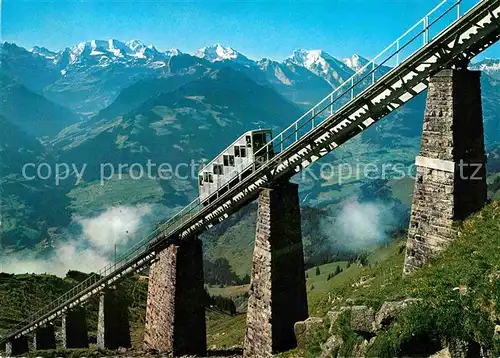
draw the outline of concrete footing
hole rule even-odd
[[[274,353],[288,350],[296,346],[296,339],[294,333],[294,322],[305,320],[308,316],[303,247],[301,234],[300,211],[298,195],[298,184],[285,183],[270,189],[264,189],[259,196],[255,247],[253,255],[253,261],[250,294],[248,305],[244,353],[244,357],[269,357]]]
[[[97,343],[99,348],[118,349],[119,347],[130,348],[131,344],[130,329],[128,317],[128,306],[123,293],[118,289],[109,289],[100,294],[98,322]]]
[[[7,357],[23,355],[29,351],[28,343],[28,339],[25,335],[20,337],[12,340],[6,343],[6,355]]]
[[[63,348],[88,348],[88,335],[86,319],[86,313],[84,308],[75,308],[67,312],[63,315],[62,320],[62,334]]]
[[[37,329],[34,336],[33,343],[35,350],[43,350],[56,349],[55,329],[53,325],[46,325],[48,326],[41,327]]]
[[[462,220],[483,207],[487,197],[484,139],[481,100],[480,71],[454,70],[442,70],[430,80],[423,129],[421,151],[416,161],[417,173],[413,197],[404,271],[405,275],[419,268],[428,260],[448,245],[457,236],[452,224],[456,220]]]
[[[157,261],[152,264],[150,268],[144,339],[144,349],[164,353],[170,353],[175,356],[190,355],[206,355],[205,296],[203,274],[202,243],[199,239],[190,238],[183,241],[177,240],[163,250],[158,256]]]

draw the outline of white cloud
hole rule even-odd
[[[125,245],[134,237],[141,223],[143,217],[151,212],[151,205],[140,205],[135,207],[124,207],[122,206],[110,208],[98,216],[93,218],[88,218],[76,217],[75,219],[82,227],[82,231],[83,239],[87,241],[101,252],[113,252],[115,244],[120,245]]]
[[[64,277],[69,270],[77,270],[85,272],[91,272],[99,269],[109,263],[107,255],[102,254],[91,248],[80,251],[75,243],[64,243],[56,247],[49,257],[45,258],[38,258],[34,253],[12,254],[2,258],[2,262],[0,265],[0,272],[17,273],[49,273]]]
[[[341,208],[334,218],[329,222],[323,222],[323,231],[329,236],[335,239],[335,241],[349,249],[360,249],[372,247],[382,242],[387,239],[387,230],[393,226],[395,222],[395,218],[391,208],[379,203],[367,202],[360,202],[357,197],[351,197],[344,202]]]
[[[109,263],[113,258],[115,243],[119,246],[125,245],[134,239],[139,240],[136,236],[141,225],[143,218],[151,212],[152,207],[148,205],[140,205],[135,207],[127,207],[121,206],[108,209],[100,215],[91,218],[75,217],[74,221],[81,226],[82,232],[80,236],[74,237],[66,241],[57,243],[50,255],[46,257],[40,257],[34,252],[26,252],[5,254],[0,259],[0,272],[17,273],[49,273],[64,277],[69,270],[76,270],[86,272],[94,272],[102,268]]]

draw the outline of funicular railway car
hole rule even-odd
[[[260,129],[246,132],[222,152],[214,159],[199,171],[198,182],[200,200],[205,206],[217,198],[217,191],[221,188],[220,195],[234,186],[251,173],[252,168],[249,166],[255,162],[257,166],[260,166],[272,157],[274,153],[271,144],[265,149],[261,149],[272,141],[272,132],[268,129]]]

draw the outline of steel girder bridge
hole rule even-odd
[[[288,179],[375,123],[425,90],[430,77],[446,67],[466,68],[472,58],[488,48],[500,39],[500,0],[479,0],[470,9],[464,9],[464,0],[444,0],[435,8],[356,73],[274,138],[268,146],[261,149],[267,160],[259,163],[255,162],[234,175],[234,179],[217,191],[216,198],[207,205],[196,199],[146,237],[118,257],[115,263],[108,265],[57,299],[25,319],[9,334],[0,340],[0,345],[27,334],[52,321],[74,307],[80,305],[126,275],[139,271],[153,262],[157,254],[174,240],[187,239],[198,234],[222,221],[245,205],[257,198],[260,189]]]

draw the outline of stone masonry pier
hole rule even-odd
[[[120,347],[129,348],[131,347],[131,342],[130,329],[128,315],[128,305],[124,297],[124,293],[119,290],[121,289],[108,289],[101,293],[99,304],[97,343],[99,348],[116,349]]]
[[[442,71],[433,77],[430,82],[427,98],[420,155],[416,159],[417,171],[408,237],[404,273],[407,274],[421,267],[426,261],[444,248],[455,236],[453,221],[462,220],[483,207],[487,198],[484,139],[481,100],[480,71],[456,70],[448,69]]]
[[[152,264],[150,269],[146,316],[146,323],[144,337],[144,348],[162,353],[170,353],[175,356],[190,355],[205,355],[207,349],[205,315],[205,296],[203,275],[202,242],[195,238],[190,238],[184,241],[178,240],[170,245],[158,254],[157,261]]]
[[[23,336],[16,338],[6,344],[6,349],[5,351],[6,357],[16,356],[20,355],[24,355],[29,352],[28,340],[27,336]]]
[[[300,212],[298,193],[298,185],[289,183],[283,183],[275,187],[262,190],[259,197],[255,247],[253,255],[253,262],[250,295],[248,304],[244,356],[253,358],[268,357],[277,352],[288,350],[297,346],[293,328],[295,322],[305,320],[308,316],[303,249],[301,233]]]
[[[35,350],[43,350],[56,349],[55,327],[51,324],[43,327],[38,328],[35,333],[33,341]]]
[[[67,312],[63,315],[62,322],[62,332],[63,348],[88,348],[88,333],[86,319],[86,315],[85,308],[79,307],[71,310]]]

